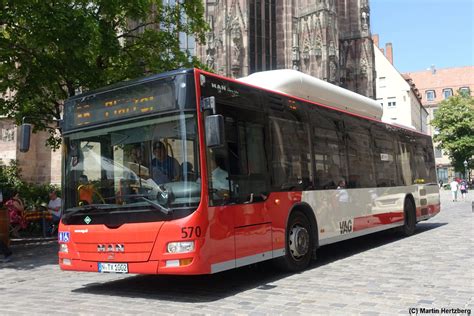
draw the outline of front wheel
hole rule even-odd
[[[299,211],[296,211],[291,214],[286,232],[285,253],[284,257],[277,259],[277,263],[279,267],[287,271],[294,272],[300,271],[306,268],[310,262],[314,245],[313,231],[312,231],[310,223],[306,215]]]

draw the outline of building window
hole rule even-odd
[[[443,89],[443,95],[444,99],[447,99],[453,95],[453,92],[451,88],[445,88],[447,89]]]
[[[462,87],[459,89],[459,93],[462,95],[466,96],[470,96],[470,88],[468,87]]]
[[[426,97],[427,101],[434,101],[435,97],[435,91],[433,90],[427,90],[426,93]]]
[[[394,101],[390,102],[388,102],[388,107],[396,107],[396,102]]]
[[[435,147],[435,153],[434,151],[435,157],[436,158],[442,158],[443,155],[442,150],[440,147]]]
[[[379,77],[379,88],[385,88],[386,86],[386,77]]]
[[[14,141],[15,135],[15,128],[2,128],[0,137],[1,136],[0,140],[4,142],[10,142]]]
[[[276,0],[256,0],[249,3],[249,61],[250,73],[266,70],[276,69],[277,67],[276,13]]]
[[[447,183],[448,181],[448,169],[446,168],[438,168],[437,170],[438,180],[443,181],[443,183]]]

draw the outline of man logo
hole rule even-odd
[[[123,253],[124,251],[124,245],[122,244],[115,244],[117,245],[109,244],[108,245],[102,244],[98,244],[97,249],[98,252],[119,252]]]

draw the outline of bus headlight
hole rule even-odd
[[[64,253],[68,253],[68,248],[67,244],[65,244],[61,243],[59,247],[59,252]]]
[[[185,253],[194,251],[194,241],[186,241],[184,242],[172,242],[168,243],[167,248],[167,252],[170,253]]]

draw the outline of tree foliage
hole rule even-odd
[[[65,99],[74,95],[80,90],[85,91],[116,82],[152,73],[161,72],[182,67],[201,66],[197,59],[180,49],[180,33],[193,35],[199,43],[204,41],[207,25],[204,19],[204,9],[202,0],[176,1],[176,5],[164,5],[162,0],[44,0],[40,1],[0,0],[0,114],[15,119],[18,124],[24,116],[28,121],[35,124],[35,130],[43,130],[55,120],[60,118],[61,107]],[[13,98],[6,98],[7,91],[13,91]]]
[[[456,171],[464,172],[464,167],[463,162],[467,160],[471,169],[474,167],[474,163],[473,159],[474,153],[474,98],[465,94],[461,94],[449,98],[441,102],[439,107],[435,114],[431,124],[436,128],[438,132],[434,137],[434,142],[439,142],[439,146],[448,152],[452,164]]]

